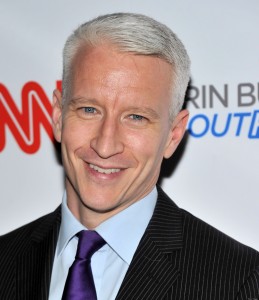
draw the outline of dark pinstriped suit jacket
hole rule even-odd
[[[233,299],[252,300],[259,299],[259,253],[235,241],[187,212],[180,209],[159,189],[158,202],[149,225],[140,243],[117,296],[116,300],[158,300],[162,299],[191,300],[228,300]],[[49,289],[53,259],[60,225],[60,207],[56,211],[35,221],[0,238],[0,300],[40,300],[47,299]]]

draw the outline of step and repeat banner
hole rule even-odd
[[[164,163],[160,182],[165,190],[178,205],[236,239],[259,250],[259,56],[259,2],[255,0],[242,1],[238,0],[225,1],[153,0],[105,0],[101,1],[79,0],[73,1],[1,0],[0,5],[0,180],[1,187],[0,206],[0,235],[7,232],[55,209],[61,203],[64,187],[64,178],[57,145],[53,143],[51,119],[52,90],[61,85],[62,58],[62,49],[67,36],[80,24],[101,14],[116,12],[134,12],[146,14],[166,24],[175,31],[185,44],[192,61],[192,75],[187,100],[190,117],[188,129],[183,142],[173,158]]]

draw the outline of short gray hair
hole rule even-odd
[[[172,65],[172,70],[174,75],[172,84],[173,92],[173,97],[170,109],[170,114],[172,118],[182,109],[186,91],[190,76],[190,61],[186,49],[178,37],[165,25],[145,15],[129,13],[114,13],[100,16],[83,24],[77,28],[67,40],[63,52],[63,98],[65,102],[67,100],[70,88],[73,58],[74,59],[79,49],[83,46],[89,46],[94,47],[104,42],[108,42],[115,46],[121,52],[127,52],[139,55],[148,55],[158,57]]]

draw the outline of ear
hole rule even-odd
[[[52,112],[52,116],[53,130],[54,136],[57,142],[61,142],[62,123],[62,99],[61,92],[57,89],[55,89],[53,93],[53,99]]]
[[[175,151],[183,137],[185,132],[189,116],[189,112],[187,110],[183,110],[179,112],[179,113],[175,118],[171,125],[170,131],[169,133],[167,142],[164,153],[164,158],[168,158],[172,156],[172,155]]]

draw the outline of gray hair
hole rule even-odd
[[[173,93],[173,97],[170,108],[170,114],[172,118],[180,111],[183,105],[185,95],[190,76],[190,61],[188,55],[184,46],[177,36],[165,25],[149,17],[140,14],[124,13],[115,13],[106,15],[100,16],[79,26],[67,40],[63,52],[63,98],[65,102],[68,98],[70,89],[72,64],[75,57],[79,49],[83,46],[89,46],[94,47],[104,42],[108,42],[115,46],[121,52],[127,52],[139,55],[148,55],[158,57],[172,65],[173,77],[172,89]]]

